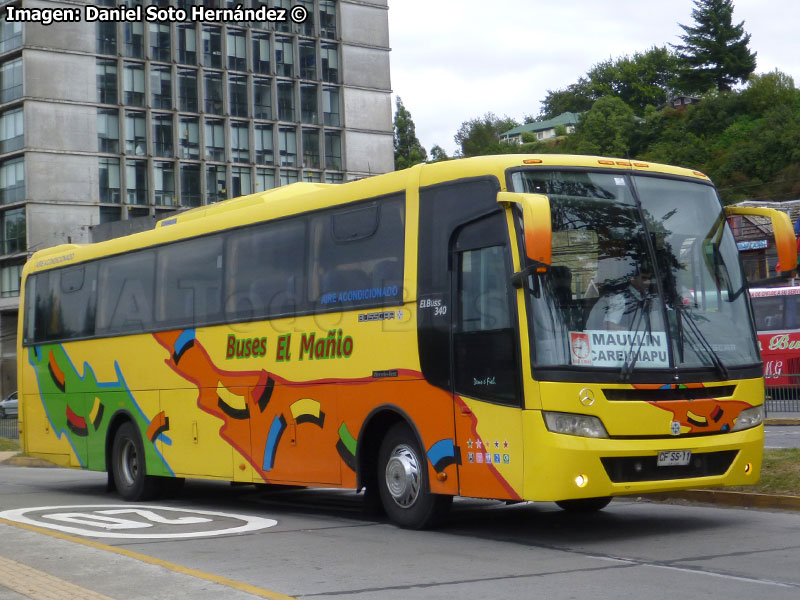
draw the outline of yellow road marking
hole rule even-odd
[[[10,559],[0,557],[0,584],[33,600],[114,600],[109,597],[77,585]]]
[[[1,523],[43,534],[56,538],[84,545],[89,547],[114,553],[168,569],[175,572],[222,585],[260,597],[272,600],[297,600],[296,598],[228,578],[189,568],[133,551],[88,540],[39,527],[0,518]],[[91,598],[106,598],[105,596],[96,595]],[[87,596],[78,595],[74,598],[82,598]],[[0,573],[4,572],[0,567]],[[4,581],[3,585],[7,585]]]

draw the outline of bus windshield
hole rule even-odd
[[[636,369],[714,369],[724,379],[728,368],[750,366],[760,362],[747,302],[747,294],[735,243],[713,186],[687,180],[604,172],[523,170],[512,173],[513,191],[548,195],[551,204],[553,249],[551,269],[529,280],[533,360],[536,367],[608,368],[624,381]]]

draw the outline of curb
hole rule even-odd
[[[767,418],[763,421],[765,425],[786,425],[793,426],[800,425],[800,418]]]
[[[800,496],[778,495],[744,492],[697,489],[644,495],[643,498],[657,501],[678,500],[684,500],[703,503],[748,508],[781,509],[800,511]]]

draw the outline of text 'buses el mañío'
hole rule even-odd
[[[598,510],[614,496],[702,486],[749,484],[758,480],[762,456],[764,383],[749,302],[736,246],[715,188],[702,173],[654,164],[578,156],[509,155],[439,162],[340,185],[299,183],[185,212],[160,222],[154,230],[92,245],[56,247],[36,253],[24,268],[18,356],[24,451],[62,465],[109,472],[118,492],[128,500],[145,499],[184,477],[364,489],[402,527],[431,526],[456,496],[556,502],[567,510]],[[771,211],[783,268],[794,269],[794,235],[785,214]]]

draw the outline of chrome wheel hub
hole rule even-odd
[[[139,466],[138,463],[138,457],[135,445],[132,440],[125,440],[121,452],[121,459],[120,463],[121,475],[126,485],[131,486],[135,484]]]
[[[412,449],[405,445],[399,445],[392,452],[387,463],[385,475],[387,489],[397,505],[403,508],[408,508],[414,505],[419,495],[421,482],[419,461]]]

